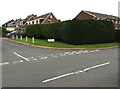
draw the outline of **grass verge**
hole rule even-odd
[[[81,45],[73,45],[60,42],[47,42],[46,40],[36,39],[35,38],[35,43],[32,43],[32,39],[30,38],[28,38],[28,42],[25,41],[25,38],[22,39],[22,42],[20,39],[16,40],[17,39],[13,39],[9,38],[12,40],[19,41],[19,42],[28,43],[33,45],[44,46],[49,47],[62,48],[101,48],[112,47],[117,46],[120,44],[116,42],[111,43],[107,43],[95,44]]]

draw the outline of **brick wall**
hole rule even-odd
[[[88,14],[83,11],[82,11],[74,18],[77,19],[93,19],[93,16],[92,16]]]
[[[49,21],[53,22],[57,22],[57,20],[55,16],[51,13],[49,16],[50,17],[46,17],[48,18],[42,23],[48,23]],[[52,14],[52,19],[51,17]]]

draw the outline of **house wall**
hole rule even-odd
[[[48,15],[48,17],[42,22],[44,23],[48,23],[49,21],[53,22],[57,22],[57,20],[55,16],[51,13],[52,14]],[[51,17],[52,15],[52,19]]]
[[[7,31],[11,31],[15,30],[15,27],[7,27],[6,29]]]
[[[83,11],[82,11],[74,18],[77,19],[93,19],[94,17],[88,14]]]
[[[34,24],[39,24],[40,23],[40,19],[44,19],[45,18],[41,18],[33,20],[32,20],[27,23],[29,24],[30,23],[31,25],[34,20]],[[38,23],[35,22],[38,21]]]
[[[29,20],[23,25],[27,25],[29,22],[30,21],[34,19],[34,17],[30,17]]]
[[[117,24],[114,23],[115,29],[120,29],[120,24],[119,23]]]

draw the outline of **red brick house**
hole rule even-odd
[[[119,17],[110,15],[98,13],[89,11],[82,11],[73,19],[91,19],[104,20],[108,20],[113,22],[115,27],[115,29],[120,29],[120,18]]]
[[[48,13],[43,15],[42,15],[38,17],[35,17],[35,18],[28,21],[27,24],[35,24],[44,23],[53,22],[57,22],[58,21],[54,15],[52,14],[54,13]]]
[[[33,16],[30,17],[23,20],[23,26],[27,25],[29,21],[33,20],[35,17]]]

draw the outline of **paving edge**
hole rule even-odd
[[[102,48],[62,48],[48,47],[44,46],[32,45],[28,43],[25,43],[13,40],[6,38],[1,38],[12,42],[13,42],[17,43],[28,46],[40,48],[50,49],[63,50],[79,50],[88,49],[101,50],[107,49],[118,48],[119,46],[110,47]]]

